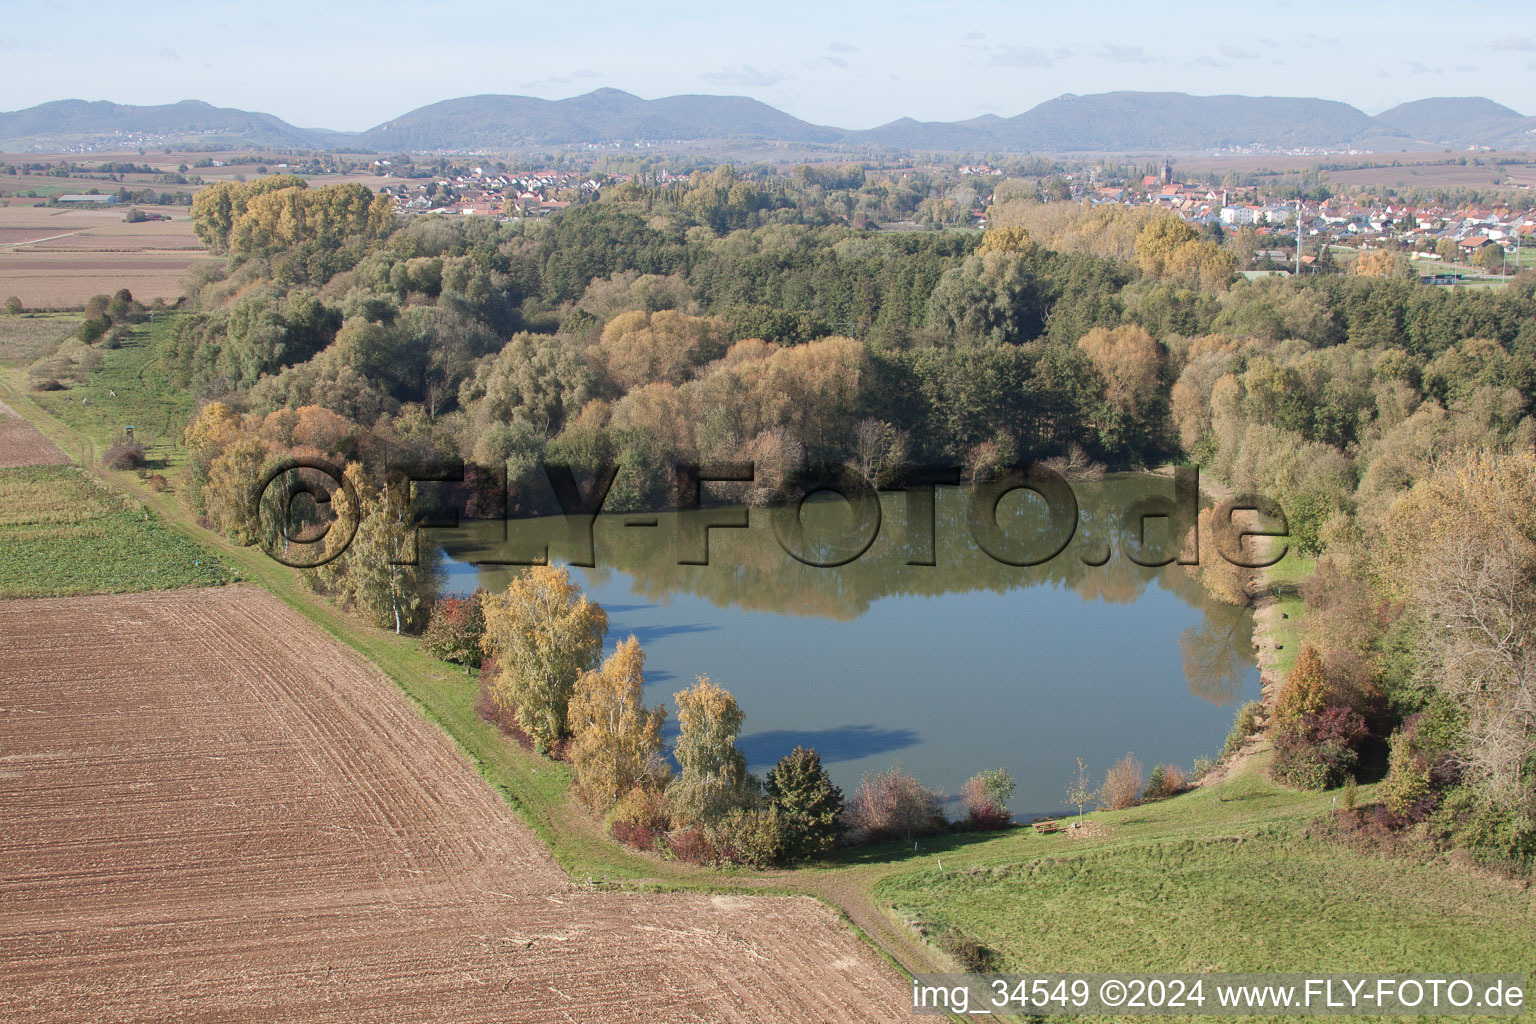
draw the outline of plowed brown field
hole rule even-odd
[[[906,985],[823,906],[806,899],[597,892],[570,882],[510,808],[485,785],[444,732],[422,719],[389,680],[263,590],[239,586],[121,596],[0,602],[0,1019],[34,1021],[855,1021],[905,1018]]]
[[[0,401],[0,469],[28,466],[55,465],[65,465],[70,461],[63,451],[27,420],[18,415],[5,404]]]

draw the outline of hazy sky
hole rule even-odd
[[[12,6],[0,23],[0,109],[11,110],[62,97],[153,105],[188,98],[272,113],[297,125],[358,131],[437,99],[481,93],[512,93],[559,98],[610,85],[649,98],[684,92],[747,94],[815,123],[862,129],[904,116],[953,121],[988,112],[1011,116],[1055,95],[1129,89],[1339,98],[1373,114],[1404,100],[1440,95],[1483,95],[1536,115],[1536,5],[1530,2],[1282,0],[1251,4],[1011,2],[718,2],[526,3],[265,0],[237,4],[164,0],[150,5],[36,0]]]

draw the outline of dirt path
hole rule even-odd
[[[1252,570],[1247,579],[1246,585],[1253,622],[1252,642],[1255,662],[1260,672],[1260,698],[1265,708],[1260,730],[1248,738],[1235,754],[1199,780],[1196,784],[1202,786],[1220,783],[1236,772],[1249,760],[1268,746],[1269,741],[1264,728],[1268,724],[1282,680],[1277,673],[1278,649],[1277,626],[1283,614],[1276,596],[1270,568]],[[1232,499],[1235,493],[1232,487],[1201,475],[1201,490],[1218,504]]]

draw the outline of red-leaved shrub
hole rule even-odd
[[[656,848],[657,835],[654,831],[639,823],[619,819],[612,822],[610,829],[612,836],[624,845],[643,851],[652,851]]]
[[[718,852],[700,827],[691,826],[668,834],[666,838],[667,849],[675,858],[686,863],[698,865],[714,864],[718,859]]]

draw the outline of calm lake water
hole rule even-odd
[[[835,781],[851,794],[864,774],[898,763],[925,783],[954,795],[978,769],[1006,766],[1019,784],[1012,808],[1021,815],[1058,810],[1079,755],[1097,780],[1121,755],[1132,751],[1147,769],[1165,760],[1188,768],[1194,757],[1218,752],[1238,703],[1259,696],[1248,613],[1211,600],[1185,569],[1139,567],[1126,556],[1125,510],[1150,491],[1172,496],[1171,480],[1123,475],[1074,485],[1081,511],[1075,536],[1062,553],[1043,565],[1022,569],[992,560],[971,537],[968,489],[937,488],[929,549],[928,516],[902,493],[882,494],[878,534],[861,557],[836,569],[809,566],[784,553],[767,509],[744,510],[749,527],[709,531],[709,565],[681,565],[679,515],[600,515],[593,526],[593,567],[571,570],[610,617],[609,648],[633,633],[645,647],[647,702],[674,708],[673,694],[705,674],[734,693],[746,716],[740,744],[754,772],[762,773],[798,743],[816,747]],[[519,568],[473,563],[525,559],[546,543],[554,562],[586,561],[584,535],[559,518],[548,517],[433,531],[447,556],[448,592],[503,588]],[[859,548],[850,507],[836,498],[806,503],[804,540],[830,562]],[[998,504],[997,523],[1012,538],[1046,532],[1044,503],[1021,490]]]

